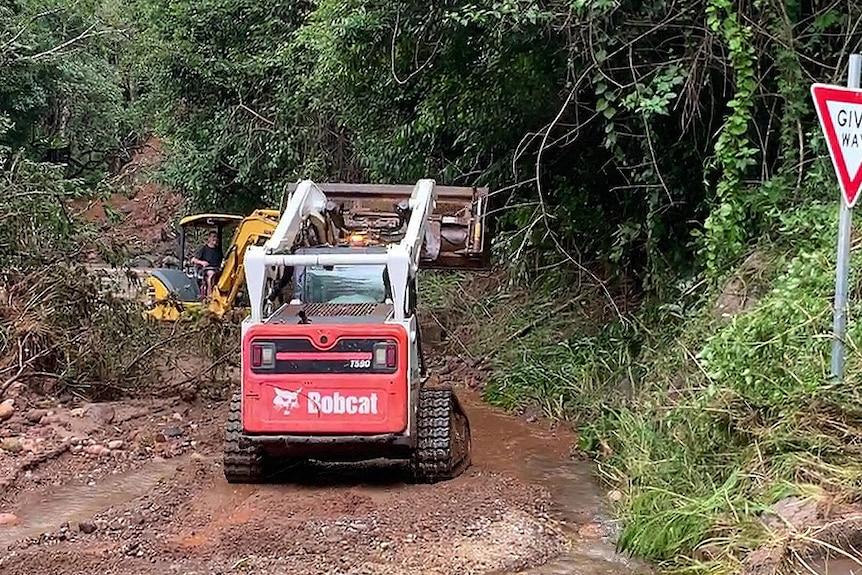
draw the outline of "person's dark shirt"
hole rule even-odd
[[[213,249],[207,245],[203,245],[196,254],[196,258],[207,262],[212,267],[220,267],[223,258],[223,254],[221,248],[217,246]]]

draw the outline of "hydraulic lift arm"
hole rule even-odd
[[[251,246],[247,249],[245,272],[251,306],[250,323],[262,322],[267,279],[273,278],[287,266],[332,265],[385,265],[390,279],[394,308],[395,320],[405,319],[408,285],[409,281],[418,272],[423,243],[429,228],[429,220],[436,204],[436,182],[430,179],[418,180],[414,187],[408,202],[410,214],[404,236],[399,242],[388,245],[386,253],[341,253],[293,254],[297,236],[304,221],[311,216],[321,218],[321,212],[326,208],[327,198],[317,185],[307,179],[300,183],[288,201],[283,214],[271,238],[262,246]]]

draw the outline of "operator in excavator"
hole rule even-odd
[[[223,257],[222,249],[218,242],[218,235],[215,231],[211,231],[207,237],[207,241],[191,259],[191,263],[196,266],[201,266],[204,271],[204,275],[202,288],[202,298],[208,297],[212,293],[212,289],[215,282],[215,275],[220,269],[222,263]]]

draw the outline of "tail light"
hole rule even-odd
[[[396,354],[397,348],[395,342],[385,342],[381,343],[375,344],[374,351],[373,367],[378,368],[392,368],[396,367]]]
[[[251,365],[253,368],[266,369],[270,369],[275,367],[275,346],[271,343],[252,343],[250,347]]]

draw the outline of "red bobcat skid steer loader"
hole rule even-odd
[[[470,465],[470,425],[454,391],[448,387],[428,387],[416,309],[416,285],[419,268],[480,269],[488,266],[484,221],[487,197],[486,189],[443,187],[428,179],[417,182],[416,187],[301,183],[292,190],[275,231],[265,245],[248,247],[245,258],[246,283],[251,305],[250,315],[242,322],[242,388],[231,399],[224,456],[224,472],[228,482],[259,482],[268,477],[276,462],[312,460],[342,462],[381,458],[409,460],[413,481],[431,483],[455,477]]]

